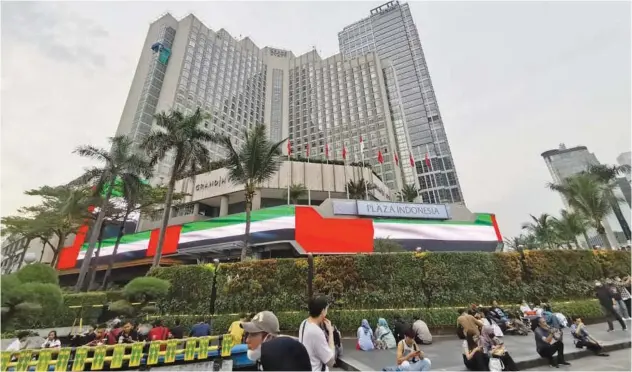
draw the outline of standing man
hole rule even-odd
[[[615,311],[614,306],[614,299],[610,290],[608,287],[603,285],[600,281],[596,281],[595,284],[596,297],[601,305],[602,311],[606,318],[609,327],[608,332],[610,332],[614,330],[612,319],[613,317],[617,319],[621,326],[623,331],[627,329],[626,325],[621,316]]]
[[[334,329],[330,321],[326,319],[328,308],[328,303],[327,298],[323,296],[310,299],[308,305],[309,317],[300,324],[299,331],[299,340],[305,347],[310,357],[311,369],[314,372],[327,372],[335,363]],[[328,334],[327,338],[322,330],[321,325],[324,325]]]

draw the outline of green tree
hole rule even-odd
[[[556,242],[556,237],[553,229],[552,222],[552,217],[548,214],[544,213],[537,217],[530,215],[533,222],[524,223],[521,228],[527,231],[535,237],[540,244],[546,245],[549,249],[553,248]]]
[[[614,186],[618,177],[630,173],[630,165],[612,166],[598,164],[600,165],[591,165],[584,173],[593,175],[608,188],[611,184]],[[613,190],[610,190],[607,195],[611,200],[612,210],[620,224],[625,236],[628,240],[632,239],[632,233],[628,224],[619,205],[619,199],[615,197]]]
[[[567,178],[560,184],[548,184],[550,189],[558,192],[564,196],[572,209],[586,217],[590,226],[596,230],[607,248],[611,248],[611,244],[607,237],[605,228],[602,222],[612,211],[612,191],[616,185],[613,182],[605,183],[593,174],[585,173],[581,173]]]
[[[307,194],[307,190],[305,186],[302,184],[292,184],[291,186],[290,184],[289,195],[290,203],[295,205],[298,204],[299,200],[300,199]],[[288,192],[286,190],[285,195],[286,200],[288,196]]]
[[[211,168],[210,153],[207,146],[209,142],[215,139],[214,135],[200,128],[200,124],[206,117],[198,107],[192,114],[188,115],[176,110],[168,112],[163,112],[156,115],[156,123],[158,130],[153,131],[146,137],[141,146],[149,156],[152,167],[165,159],[170,152],[173,157],[164,205],[163,216],[157,248],[152,267],[158,267],[160,262],[166,231],[168,225],[176,180],[196,174],[202,170]]]
[[[157,307],[151,304],[151,303],[168,295],[171,285],[169,281],[154,277],[146,276],[144,277],[138,277],[129,282],[123,289],[122,293],[125,298],[110,305],[110,310],[123,314],[137,317],[143,314],[150,314],[158,311]],[[140,302],[139,308],[140,312],[137,311],[132,304],[137,301]]]
[[[356,181],[350,179],[347,184],[347,188],[349,192],[349,197],[352,199],[362,200],[367,198],[367,191],[370,192],[376,188],[374,184],[370,182],[365,180],[363,178]]]
[[[403,201],[410,202],[414,202],[415,200],[418,196],[419,190],[416,188],[414,184],[409,184],[411,185],[406,184],[408,185],[404,185],[402,189],[397,193],[398,198]]]
[[[570,246],[570,242],[574,243],[576,248],[579,250],[580,246],[576,236],[581,235],[585,235],[588,228],[588,223],[585,217],[578,213],[562,209],[560,212],[560,217],[558,218],[553,217],[552,224],[553,229],[559,240],[565,242]]]
[[[229,179],[234,185],[244,185],[245,197],[246,227],[241,255],[241,261],[245,260],[249,249],[250,232],[252,201],[258,187],[273,176],[279,170],[281,161],[281,146],[285,139],[276,143],[269,140],[265,125],[259,124],[244,132],[242,145],[237,150],[233,144],[230,136],[220,136],[217,140],[227,153],[227,166]]]
[[[43,246],[42,249],[42,257],[47,243],[54,252],[56,248],[50,243],[50,240],[52,233],[48,226],[43,219],[38,216],[31,217],[23,216],[5,216],[0,219],[0,223],[2,226],[2,230],[0,230],[0,235],[12,240],[25,239],[24,245],[27,246],[34,240],[38,238],[41,240]],[[24,262],[24,258],[27,251],[25,248],[21,256],[19,266],[18,268],[22,266]],[[40,256],[40,261],[43,259]]]
[[[131,139],[122,135],[110,138],[111,146],[110,151],[92,146],[80,146],[75,151],[78,155],[102,162],[102,167],[93,167],[86,170],[84,174],[70,184],[73,185],[87,185],[94,186],[95,195],[104,194],[96,219],[93,224],[85,258],[82,263],[76,287],[78,291],[83,290],[85,279],[91,265],[91,261],[101,230],[101,226],[105,218],[107,207],[114,190],[114,185],[117,180],[135,179],[140,181],[141,177],[150,178],[152,174],[152,168],[146,158],[137,152]]]
[[[120,225],[114,246],[113,251],[109,258],[107,268],[100,289],[105,290],[107,286],[122,237],[123,237],[125,229],[125,224],[129,219],[132,214],[137,212],[146,213],[151,212],[154,206],[163,203],[166,197],[167,192],[167,188],[162,186],[153,187],[144,183],[140,183],[132,181],[122,183],[122,196],[124,200],[124,213],[122,217],[114,222]],[[175,202],[179,202],[184,198],[185,194],[179,193],[174,193],[171,199]]]

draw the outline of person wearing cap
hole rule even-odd
[[[333,327],[330,321],[326,318],[329,304],[326,296],[319,296],[309,300],[308,305],[309,317],[300,324],[299,331],[299,340],[305,347],[309,355],[311,366],[311,371],[316,372],[322,371],[325,372],[334,365],[336,360]],[[329,337],[326,337],[321,327],[324,325]]]
[[[269,311],[263,311],[253,316],[250,321],[241,323],[241,327],[246,334],[246,343],[248,347],[247,355],[250,360],[256,362],[259,370],[268,371],[311,371],[311,365],[309,361],[309,356],[304,346],[294,338],[285,336],[279,336],[280,330],[278,319],[275,314]]]

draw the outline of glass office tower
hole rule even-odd
[[[376,52],[385,67],[386,78],[393,96],[398,95],[391,100],[393,113],[400,109],[400,116],[393,118],[394,126],[399,127],[397,142],[402,159],[404,179],[407,184],[415,183],[422,191],[421,195],[424,202],[437,203],[464,202],[453,160],[417,30],[412,18],[408,4],[401,4],[397,1],[392,1],[370,11],[369,17],[344,28],[338,35],[341,54],[346,58],[353,58],[371,52]],[[411,150],[416,164],[415,170],[408,161]]]

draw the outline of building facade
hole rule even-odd
[[[621,166],[625,166],[629,168],[632,167],[632,152],[628,151],[628,152],[621,153],[617,158],[617,164]],[[625,177],[629,183],[632,180],[630,171],[626,171]]]
[[[592,166],[600,164],[595,155],[588,151],[587,147],[583,146],[568,148],[563,144],[560,144],[559,148],[546,151],[541,154],[551,175],[553,183],[558,184],[562,183],[566,178],[588,170]],[[614,208],[618,207],[618,211],[612,214],[602,221],[611,246],[616,247],[626,242],[626,228],[629,235],[630,217],[630,209],[627,203],[625,201],[617,203]],[[604,245],[604,243],[594,230],[589,233],[589,241],[586,245]],[[616,188],[614,192],[616,196],[623,197],[620,188]],[[566,198],[562,197],[565,207],[570,208]],[[579,237],[580,241],[585,242],[585,238]]]
[[[431,80],[417,29],[414,23],[408,4],[401,4],[397,1],[392,1],[370,11],[370,16],[344,28],[338,35],[341,54],[346,58],[354,58],[374,51],[382,61],[387,74],[389,89],[396,95],[391,102],[392,110],[396,118],[397,138],[399,151],[404,159],[409,159],[411,155],[416,160],[414,169],[407,161],[403,163],[404,181],[408,184],[414,183],[421,188],[423,202],[441,202],[454,203],[463,201],[462,193]],[[425,160],[426,156],[429,158],[430,167]]]
[[[344,29],[339,35],[341,53],[324,59],[315,50],[298,56],[284,49],[257,46],[250,38],[236,39],[225,30],[213,31],[192,14],[179,21],[167,14],[151,24],[116,134],[129,134],[138,144],[153,128],[153,114],[171,109],[191,112],[199,107],[211,116],[203,125],[208,131],[231,136],[237,144],[241,141],[240,134],[254,123],[264,123],[268,126],[271,139],[277,141],[288,138],[292,155],[307,158],[342,160],[344,148],[347,161],[369,163],[391,190],[399,190],[406,184],[415,184],[420,190],[420,201],[428,203],[454,203],[463,201],[461,191],[417,32],[407,4],[392,2],[385,5],[390,11],[372,11],[371,17]],[[173,159],[168,155],[157,168],[154,183],[166,180]],[[223,158],[223,151],[217,144],[208,144],[213,159]]]

